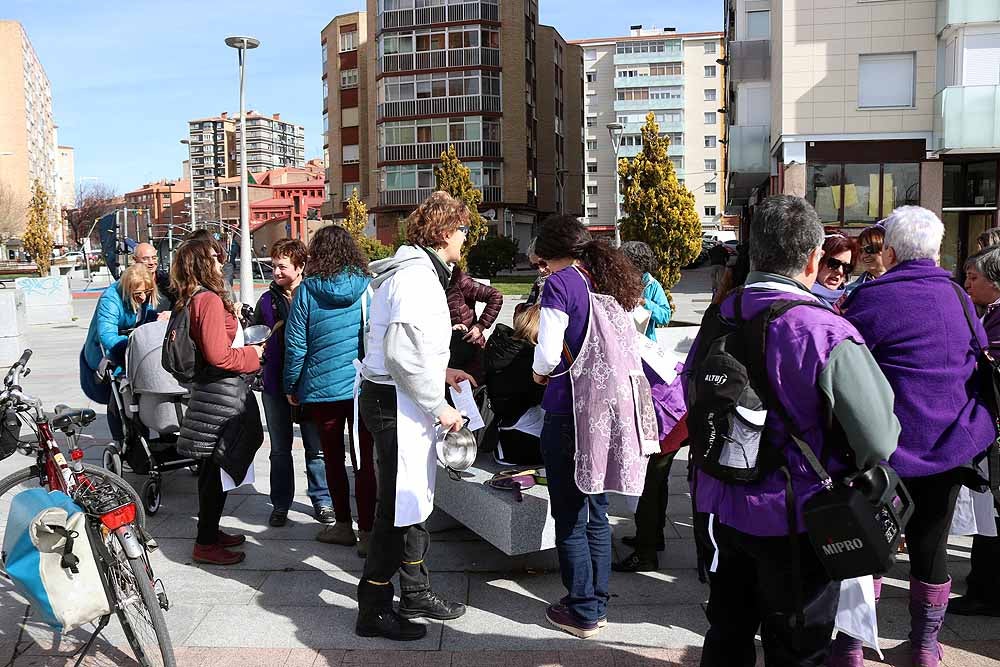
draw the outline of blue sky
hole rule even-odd
[[[76,0],[3,0],[0,18],[22,21],[50,79],[53,90],[53,109],[61,144],[76,147],[76,177],[95,177],[123,192],[161,177],[179,178],[187,149],[178,142],[186,136],[186,120],[238,109],[237,53],[223,44],[226,35],[247,34],[261,39],[261,47],[249,55],[247,81],[247,107],[268,114],[280,112],[283,119],[305,126],[307,157],[322,156],[322,105],[320,31],[334,16],[364,7],[362,0],[268,2],[116,0],[83,3]],[[723,0],[644,0],[608,1],[540,0],[540,21],[556,27],[568,40],[624,34],[631,23],[674,27],[683,32],[721,29]]]

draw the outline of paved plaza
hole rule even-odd
[[[350,664],[547,666],[552,665],[697,665],[706,624],[704,607],[709,588],[698,580],[691,526],[691,509],[686,480],[686,462],[679,459],[672,472],[665,553],[660,554],[661,571],[647,574],[613,574],[608,626],[595,639],[578,640],[549,627],[544,618],[545,605],[563,596],[554,550],[511,558],[445,517],[432,517],[435,532],[428,560],[435,589],[448,597],[465,602],[470,610],[459,621],[431,623],[425,640],[404,645],[355,637],[353,630],[356,614],[355,590],[363,563],[353,548],[325,545],[313,539],[320,526],[311,518],[300,454],[296,452],[298,494],[287,527],[269,528],[267,441],[256,459],[257,484],[231,493],[223,520],[224,529],[248,534],[245,562],[229,568],[196,565],[190,560],[197,514],[196,479],[186,469],[166,475],[162,508],[148,523],[159,545],[152,562],[170,597],[171,607],[166,616],[180,665],[242,666],[265,665],[313,666]],[[78,385],[77,358],[96,300],[76,299],[74,323],[30,328],[27,341],[35,353],[24,389],[41,397],[48,408],[60,402],[75,406],[88,405]],[[71,665],[70,656],[90,634],[80,630],[61,637],[33,619],[8,583],[0,582],[0,665]],[[1000,619],[948,617],[941,635],[947,666],[1000,665]],[[905,555],[885,583],[878,614],[888,664],[910,665],[904,641],[909,628],[906,583],[908,576]],[[688,272],[674,293],[680,321],[697,322],[708,304],[707,269]],[[85,665],[134,665],[115,619]],[[633,532],[632,518],[619,498],[612,501],[616,559],[629,553],[619,540]],[[963,591],[971,539],[954,539],[950,551],[957,592]],[[87,460],[98,464],[108,433],[103,417],[91,430],[96,439],[87,442]],[[29,463],[25,457],[16,455],[0,463],[0,478]],[[507,301],[502,321],[510,321],[514,301]],[[442,475],[437,484],[459,484]],[[19,655],[10,663],[16,645]]]

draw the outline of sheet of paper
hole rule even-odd
[[[677,376],[677,364],[684,361],[679,355],[664,349],[643,335],[638,334],[637,338],[641,359],[667,384],[671,384]]]
[[[475,431],[486,426],[476,404],[473,394],[473,390],[469,381],[466,380],[459,383],[462,392],[458,392],[453,388],[449,388],[455,408],[463,415],[470,419],[468,427],[471,431]]]
[[[220,472],[223,492],[228,492],[240,486],[248,484],[253,485],[255,480],[254,468],[252,464],[249,468],[245,477],[241,482],[236,483],[225,470],[220,468]]]

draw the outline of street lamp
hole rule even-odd
[[[188,166],[188,172],[190,188],[191,207],[190,218],[190,228],[192,232],[196,229],[195,202],[194,177],[194,170],[191,142],[184,138],[180,143],[188,146],[189,155]]]
[[[619,225],[619,221],[621,216],[620,199],[620,178],[618,168],[619,153],[624,132],[624,124],[616,122],[607,124],[607,127],[614,151],[615,155],[615,217],[614,224],[615,244],[616,248],[621,246],[621,238]]]
[[[245,65],[246,51],[258,47],[260,43],[257,39],[245,36],[232,36],[225,39],[226,45],[238,50],[239,71],[240,137],[240,194],[240,301],[245,304],[254,303],[254,296],[251,258],[252,244],[249,222],[249,205],[246,146],[245,89]]]
[[[168,263],[172,264],[174,246],[173,239],[173,231],[174,227],[173,214],[172,188],[176,183],[172,181],[168,181],[164,183],[168,190],[169,212],[168,225],[168,232],[167,236],[168,240]]]

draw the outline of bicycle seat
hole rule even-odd
[[[53,418],[51,423],[53,427],[58,430],[63,430],[73,425],[80,427],[84,427],[93,422],[96,418],[96,412],[91,409],[87,408],[85,409],[76,409],[63,412]]]

